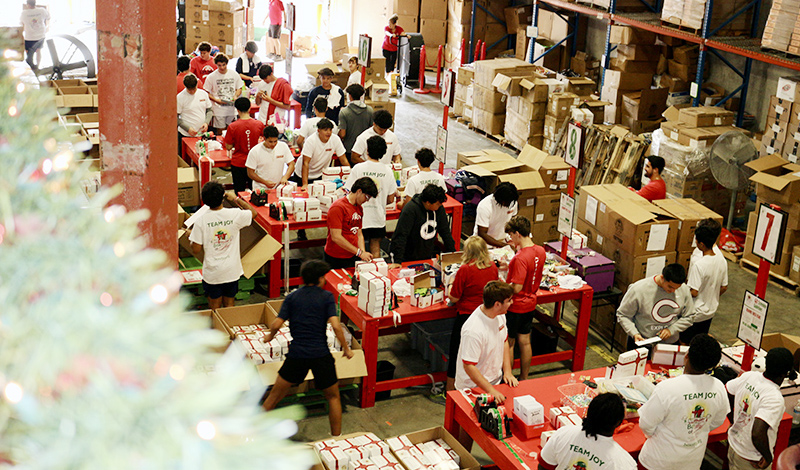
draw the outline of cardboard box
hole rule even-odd
[[[548,102],[547,114],[561,120],[570,116],[570,110],[578,105],[580,101],[577,95],[573,93],[565,92],[567,93],[557,93],[550,96]]]
[[[491,88],[493,80],[498,73],[509,74],[533,74],[537,68],[534,65],[522,60],[511,58],[497,59],[476,61],[474,64],[475,75],[474,79],[475,83],[486,88]]]
[[[496,91],[493,87],[488,88],[475,84],[473,87],[473,106],[479,108],[492,114],[499,114],[504,112],[506,108],[506,95]]]
[[[434,19],[444,21],[448,20],[447,19],[448,4],[446,0],[421,0],[419,10],[419,17],[422,19]]]
[[[207,5],[198,5],[187,3],[185,5],[185,22],[188,30],[190,26],[208,26],[210,18],[209,11]]]
[[[618,57],[623,57],[630,60],[652,60],[652,58],[661,55],[662,47],[654,45],[638,45],[628,44],[630,45],[621,44],[617,46],[617,53]]]
[[[235,339],[235,335],[231,329],[232,326],[238,326],[256,324],[260,323],[269,325],[276,318],[283,300],[272,300],[261,304],[254,304],[222,308],[218,309],[215,314],[220,322],[225,326],[231,338]],[[355,355],[350,359],[344,358],[342,352],[331,353],[335,360],[336,370],[340,385],[355,383],[357,379],[367,375],[367,371],[363,351],[358,341],[353,337],[350,346]],[[274,384],[277,378],[279,369],[283,364],[283,360],[270,363],[254,365],[264,386],[269,386]],[[298,386],[291,389],[290,393],[298,393],[311,389],[309,381],[313,380],[313,375],[310,370],[304,382]]]
[[[440,426],[423,430],[405,434],[409,441],[414,445],[439,439],[443,440],[458,454],[460,462],[459,466],[461,470],[480,470],[480,464],[463,446],[463,445],[444,428]]]
[[[568,184],[569,170],[570,166],[561,158],[551,155],[546,152],[531,146],[525,146],[517,158],[518,162],[522,163],[530,170],[538,172],[546,189],[550,192],[563,192],[567,190]]]
[[[605,244],[605,249],[600,252],[615,262],[615,285],[624,292],[626,292],[630,284],[647,277],[651,277],[661,273],[664,266],[677,262],[677,252],[672,252],[660,253],[656,254],[633,257],[629,254],[617,248],[611,248],[611,245]]]
[[[419,19],[417,16],[413,16],[399,15],[397,24],[401,25],[407,33],[412,32],[419,32]]]
[[[800,76],[792,76],[788,77],[783,77],[779,78],[777,88],[776,95],[778,98],[792,102],[800,102],[800,80]]]
[[[614,88],[620,90],[627,90],[634,91],[649,88],[653,78],[652,74],[646,73],[623,72],[614,70],[606,70],[603,87]]]
[[[437,19],[421,18],[419,24],[420,32],[423,36],[426,48],[426,54],[435,62],[438,46],[445,46],[447,39],[447,23],[445,19]]]
[[[669,91],[665,88],[658,88],[656,89],[644,89],[638,92],[628,93],[623,95],[623,116],[628,116],[634,120],[657,120],[666,108],[666,101]]]
[[[698,222],[705,219],[709,218],[713,219],[722,224],[723,220],[722,216],[714,212],[692,199],[665,199],[661,200],[653,201],[653,204],[665,210],[675,218],[679,220],[679,229],[676,248],[678,252],[692,251],[694,247],[694,231]]]
[[[233,28],[233,13],[217,11],[209,11],[209,26],[219,26]]]
[[[57,90],[59,101],[57,98],[57,106],[62,107],[76,108],[85,107],[94,107],[94,101],[92,93],[89,87],[83,84],[82,85],[69,87],[65,86],[59,86]]]
[[[463,85],[467,86],[472,84],[474,77],[474,71],[473,67],[469,66],[462,66],[458,68],[457,77],[457,83]]]
[[[181,206],[196,206],[200,205],[200,199],[199,176],[196,168],[191,167],[189,168],[178,168],[178,172],[177,176],[178,180],[178,201]]]
[[[718,107],[710,106],[703,106],[701,107],[689,107],[680,109],[678,120],[683,123],[688,127],[701,127],[724,126],[730,126],[734,123],[735,113]]]
[[[633,44],[642,45],[652,45],[655,43],[656,35],[652,32],[628,26],[618,25],[612,25],[611,28],[610,42],[614,44],[620,44],[629,45]]]
[[[403,16],[409,16],[418,17],[420,12],[420,4],[419,0],[393,0],[393,13]],[[399,20],[397,24],[401,24]],[[402,24],[404,27],[405,23]]]
[[[478,107],[474,107],[472,120],[474,126],[483,131],[493,135],[502,133],[505,121],[505,113],[501,114],[494,114],[493,112],[482,109]]]
[[[788,277],[795,283],[800,283],[800,245],[793,247],[790,268]]]
[[[756,190],[757,196],[771,203],[790,205],[797,203],[800,199],[800,165],[791,163],[777,155],[769,155],[747,163],[745,165],[757,172],[749,179],[757,183]]]
[[[338,64],[343,62],[343,56],[349,53],[349,42],[347,34],[331,38],[331,51],[332,61]]]

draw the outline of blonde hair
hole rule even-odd
[[[488,268],[492,263],[488,250],[488,247],[484,239],[478,236],[471,236],[465,241],[463,249],[462,262],[465,264],[473,263],[477,268],[482,269]]]

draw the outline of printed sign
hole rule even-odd
[[[773,264],[779,264],[781,256],[781,248],[783,244],[787,220],[787,214],[782,211],[774,209],[766,204],[760,204],[753,246],[753,254],[768,261]]]
[[[455,72],[451,70],[446,70],[444,73],[441,90],[441,103],[446,106],[453,107],[454,105],[455,85],[456,81]]]
[[[575,199],[565,193],[561,193],[560,204],[557,229],[559,233],[566,237],[571,237],[572,231],[574,224],[575,203]]]
[[[439,125],[437,129],[437,137],[435,153],[437,160],[444,163],[446,158],[447,137],[448,131],[443,126]]]
[[[749,291],[745,291],[743,305],[738,328],[737,337],[748,345],[757,350],[761,349],[761,343],[764,331],[765,324],[769,303]]]
[[[363,35],[359,35],[358,58],[358,64],[361,66],[368,67],[370,66],[371,52],[371,47],[372,39],[370,36],[361,34]]]
[[[295,13],[296,15],[295,5],[292,3],[288,3],[285,8],[286,18],[285,27],[290,31],[296,31],[295,26]]]
[[[567,146],[564,158],[569,165],[575,168],[579,168],[580,162],[580,158],[582,151],[582,128],[576,124],[571,122],[568,124]]]

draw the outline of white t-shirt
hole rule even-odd
[[[353,84],[361,84],[361,72],[362,71],[358,70],[349,75],[347,86],[348,87]]]
[[[198,130],[205,122],[206,111],[210,108],[212,103],[208,96],[207,92],[198,88],[194,94],[190,94],[186,89],[177,94],[177,114],[180,115],[183,121],[189,127]],[[190,136],[188,132],[179,127],[180,134],[184,136]]]
[[[31,9],[23,9],[20,18],[20,22],[23,27],[23,36],[25,41],[37,41],[45,38],[47,30],[47,23],[50,19],[49,11],[44,8],[39,7]]]
[[[726,389],[722,382],[710,375],[684,375],[666,380],[658,384],[650,398],[639,410],[640,419],[639,424],[647,439],[639,455],[639,462],[649,470],[699,469],[703,459],[708,439],[708,434],[723,423],[730,408]]]
[[[369,200],[363,204],[363,211],[362,228],[381,228],[386,226],[386,201],[389,195],[397,192],[397,185],[392,168],[380,162],[369,160],[368,161],[356,164],[352,168],[345,185],[346,190],[350,190],[357,179],[364,177],[370,177],[375,183],[378,189],[378,196]]]
[[[219,70],[215,70],[206,77],[203,88],[211,95],[224,101],[234,101],[236,98],[236,91],[243,87],[243,81],[239,75],[234,69],[228,68],[225,74],[221,74]],[[233,106],[223,106],[213,102],[212,109],[214,116],[232,116],[236,115],[236,108]]]
[[[462,326],[461,335],[461,342],[457,358],[455,384],[456,389],[472,388],[477,386],[466,372],[464,362],[474,363],[482,375],[493,385],[499,384],[503,376],[503,357],[505,345],[508,335],[506,327],[506,315],[500,315],[494,318],[488,318],[479,305]]]
[[[720,287],[728,285],[728,272],[727,261],[722,254],[715,254],[706,257],[702,255],[691,259],[688,273],[687,284],[689,288],[699,291],[694,300],[695,314],[694,322],[699,322],[709,320],[713,317],[719,305]]]
[[[475,223],[473,235],[477,236],[479,226],[488,228],[488,235],[497,240],[501,241],[506,238],[505,225],[513,216],[517,214],[518,206],[517,202],[513,202],[509,207],[503,207],[495,201],[493,194],[481,200],[477,207]]]
[[[304,143],[301,155],[296,164],[295,171],[295,175],[302,178],[302,171],[303,159],[306,157],[311,157],[308,176],[309,180],[321,177],[323,170],[329,166],[334,156],[338,156],[345,155],[345,149],[338,135],[332,134],[327,143],[322,143],[318,133],[314,133],[308,137]]]
[[[274,149],[268,149],[263,142],[252,149],[248,154],[245,166],[254,170],[258,176],[277,185],[283,177],[285,173],[287,165],[292,162],[294,158],[287,144],[284,142],[279,141]],[[253,190],[260,189],[271,189],[258,182],[253,181]]]
[[[262,100],[259,105],[258,118],[262,123],[266,124],[269,118],[268,114],[268,110],[270,103],[266,100]],[[254,83],[258,92],[258,93],[265,92],[269,96],[271,96],[272,91],[275,81],[267,83],[263,80]],[[277,112],[282,108],[275,107],[275,112]],[[283,115],[280,116],[283,118]]]
[[[392,164],[394,155],[401,155],[401,149],[399,141],[394,133],[390,130],[386,130],[383,137],[387,145],[387,151],[381,159],[381,162],[388,165]],[[367,147],[367,141],[370,137],[378,135],[374,130],[374,126],[371,126],[358,136],[351,151],[360,155],[366,159]]]
[[[240,230],[244,227],[249,226],[252,221],[252,215],[250,211],[237,208],[223,208],[215,211],[211,209],[195,223],[189,239],[192,242],[202,245],[204,250],[203,271],[203,280],[210,284],[222,284],[238,280],[243,274],[240,252]]]
[[[425,187],[429,184],[434,184],[442,187],[446,192],[447,189],[444,176],[434,171],[428,171],[426,172],[421,172],[409,178],[406,184],[404,196],[411,197],[422,192]]]
[[[754,418],[760,418],[770,426],[767,433],[769,444],[769,449],[774,449],[779,424],[785,411],[785,402],[778,385],[763,376],[762,372],[750,371],[744,373],[737,378],[727,382],[726,387],[729,394],[734,395],[734,421],[728,432],[729,445],[739,456],[749,460],[758,461],[763,457],[753,444],[751,435]]]
[[[306,139],[312,134],[317,132],[317,126],[318,122],[323,118],[320,117],[314,117],[306,119],[301,127],[296,133]],[[338,135],[339,130],[338,126],[334,123],[332,135]]]
[[[695,262],[701,257],[703,256],[703,253],[698,248],[694,248],[694,249],[690,258],[690,265]],[[717,255],[720,255],[724,257],[720,248],[715,244],[713,248],[713,252]]]
[[[633,458],[611,437],[601,436],[587,436],[580,426],[564,426],[557,430],[547,441],[540,454],[539,458],[551,466],[555,466],[556,470],[571,470],[580,468],[584,470],[637,470],[637,465]]]

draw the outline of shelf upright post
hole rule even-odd
[[[539,0],[534,0],[533,7],[532,26],[537,29],[537,37],[530,37],[526,42],[527,47],[526,52],[526,59],[529,64],[534,62],[534,43],[538,36],[538,23],[539,11],[540,7]],[[526,35],[527,37],[527,30]]]
[[[580,21],[580,13],[576,12],[574,14],[574,23],[572,29],[571,45],[570,56],[573,57],[576,55],[577,49],[577,43]]]
[[[611,39],[611,29],[614,22],[614,16],[616,12],[616,0],[611,0],[610,3],[609,10],[610,16],[608,21],[606,38],[603,56],[601,62],[602,71],[601,78],[601,84],[600,88],[601,92],[604,85],[605,75],[606,70],[609,68],[610,61],[611,45],[610,41]]]
[[[473,49],[473,45],[475,29],[476,2],[473,0],[471,7],[470,29],[469,42],[469,61],[471,64],[474,60]]]
[[[713,10],[713,0],[707,0],[705,16],[703,20],[702,31],[701,35],[702,40],[699,46],[699,53],[696,76],[695,86],[691,87],[691,94],[693,95],[692,106],[695,107],[699,106],[700,97],[706,59],[707,59],[707,43],[710,25],[710,20]]]

